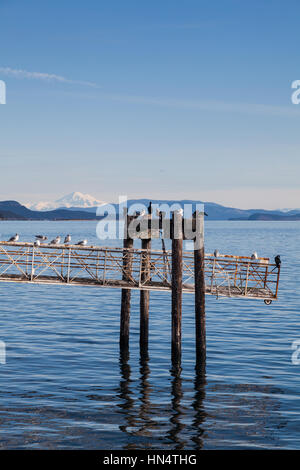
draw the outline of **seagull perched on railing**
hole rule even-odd
[[[41,244],[39,239],[38,239],[34,242],[34,246],[40,246],[40,244]]]
[[[11,237],[8,241],[9,242],[17,242],[19,240],[19,236],[20,235],[16,234],[15,235]]]
[[[87,240],[85,239],[83,240],[78,242],[76,245],[84,246],[87,245]]]
[[[216,249],[214,252],[214,257],[219,257],[220,254],[218,250]]]
[[[251,255],[251,260],[257,260],[258,259],[258,255],[256,251]]]
[[[62,237],[58,236],[56,238],[52,240],[49,244],[52,245],[52,244],[55,245],[59,244],[61,240],[61,238]]]
[[[65,237],[64,242],[64,244],[70,243],[71,241],[71,235],[69,234]]]
[[[34,237],[38,240],[42,241],[46,241],[48,238],[49,237],[41,235],[37,235]]]

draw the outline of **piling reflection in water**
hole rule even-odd
[[[192,421],[192,425],[193,431],[191,439],[195,444],[195,448],[199,450],[203,448],[204,442],[204,433],[205,431],[204,424],[206,417],[204,402],[206,395],[205,389],[206,385],[206,379],[205,362],[202,362],[202,368],[199,364],[197,368],[196,366],[195,373],[194,385],[195,393],[194,397],[193,408],[195,413]]]
[[[147,353],[140,355],[140,362],[138,383],[133,379],[131,367],[129,363],[130,356],[127,349],[120,354],[120,383],[118,396],[120,400],[118,404],[119,411],[122,415],[124,423],[118,426],[125,438],[120,440],[123,449],[155,448],[178,449],[189,449],[192,441],[195,448],[201,449],[203,445],[203,439],[205,415],[203,404],[206,383],[205,374],[205,367],[196,369],[195,377],[193,381],[194,387],[194,399],[192,407],[188,406],[184,398],[183,386],[185,382],[182,377],[182,370],[180,366],[170,369],[171,380],[169,389],[161,391],[166,394],[165,405],[154,403],[157,399],[158,391],[151,387],[149,357]],[[186,423],[190,421],[191,410],[195,414],[190,426]],[[150,400],[153,394],[153,401]]]
[[[156,420],[151,418],[156,407],[151,403],[150,398],[151,387],[149,381],[150,372],[149,363],[149,357],[146,350],[140,357],[139,384],[137,388],[131,376],[131,368],[129,362],[130,357],[128,349],[120,353],[120,385],[119,396],[121,403],[117,405],[121,408],[121,412],[124,416],[125,424],[119,427],[122,432],[127,434],[129,442],[127,442],[123,445],[123,449],[129,450],[134,449],[151,447],[153,431],[157,426]],[[130,437],[134,437],[134,443],[130,443]],[[139,440],[135,439],[139,436]]]
[[[172,367],[171,372],[172,379],[171,386],[171,401],[172,407],[171,411],[170,424],[171,424],[170,429],[167,434],[169,438],[174,444],[174,448],[179,450],[185,448],[186,441],[181,438],[181,434],[186,425],[182,421],[184,414],[181,402],[183,395],[182,384],[181,371],[181,367]]]
[[[128,427],[129,429],[135,425],[134,406],[135,400],[130,389],[131,374],[131,370],[129,362],[129,352],[128,348],[124,348],[120,353],[120,382],[119,397],[121,401],[118,405],[125,417],[125,425],[120,425],[120,430],[124,432],[128,432]]]
[[[100,384],[102,378],[99,374],[99,382],[89,387],[68,390],[75,395],[67,404],[57,402],[57,397],[27,393],[19,394],[20,403],[27,404],[22,408],[8,406],[0,406],[2,434],[0,448],[24,448],[24,441],[27,448],[74,448],[79,447],[93,449],[107,448],[112,428],[115,436],[111,449],[190,449],[244,447],[264,447],[263,441],[269,448],[282,446],[277,431],[281,432],[286,428],[293,436],[298,426],[297,419],[291,427],[283,413],[279,398],[285,393],[282,388],[270,384],[270,379],[266,378],[269,384],[227,384],[219,378],[219,382],[208,381],[203,370],[197,369],[194,377],[185,377],[180,369],[171,369],[171,379],[167,385],[160,385],[156,378],[152,377],[148,357],[141,357],[137,378],[129,363],[129,353],[120,355],[120,373],[119,382],[112,398]],[[19,435],[11,437],[11,433],[5,433],[13,420]],[[41,400],[52,400],[53,407],[33,404]],[[80,397],[82,391],[88,400],[90,406],[83,406]],[[47,433],[40,434],[40,430],[47,422]],[[7,396],[7,390],[1,393]]]
[[[244,384],[229,385],[224,383],[208,383],[204,365],[196,368],[191,388],[191,381],[183,377],[181,368],[172,368],[170,372],[171,379],[169,388],[162,390],[161,403],[157,405],[158,388],[151,386],[149,359],[148,355],[141,356],[138,381],[134,380],[131,376],[131,368],[129,364],[129,353],[120,355],[120,373],[119,402],[117,406],[121,411],[125,424],[118,426],[123,435],[120,439],[120,444],[123,449],[155,448],[174,449],[180,450],[210,448],[210,443],[218,437],[220,449],[228,447],[227,434],[241,443],[246,440],[255,444],[257,437],[262,437],[269,442],[274,441],[274,447],[279,444],[270,428],[270,422],[273,428],[281,429],[286,426],[286,422],[280,418],[280,407],[276,395],[280,394],[281,390],[270,385]],[[208,415],[206,409],[210,408],[219,409],[218,413]]]
[[[152,405],[150,399],[151,388],[149,380],[150,373],[149,362],[149,358],[148,354],[142,354],[140,358],[140,383],[139,387],[140,395],[139,417],[140,423],[140,428],[138,432],[138,435],[151,436],[151,431],[155,426],[156,422],[151,419]]]

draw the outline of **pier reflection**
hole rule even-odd
[[[170,386],[161,392],[166,395],[166,401],[162,400],[162,404],[157,404],[157,390],[151,387],[149,359],[148,353],[141,354],[140,358],[138,384],[132,377],[132,373],[129,361],[129,350],[123,350],[120,355],[120,383],[118,396],[119,400],[118,406],[124,418],[123,422],[118,428],[127,436],[123,444],[123,449],[159,448],[160,443],[164,441],[164,448],[170,448],[179,450],[186,449],[193,442],[195,448],[199,449],[203,448],[203,439],[204,431],[203,424],[206,418],[204,407],[206,379],[205,372],[205,366],[196,369],[192,392],[194,399],[191,404],[191,390],[187,391],[187,397],[184,401],[184,387],[191,384],[182,379],[182,368],[173,366],[170,371],[171,379]],[[150,400],[153,393],[153,401]]]
[[[186,440],[182,439],[181,434],[186,425],[182,421],[184,414],[183,408],[181,402],[183,396],[182,383],[181,372],[181,368],[179,365],[175,366],[174,365],[170,371],[172,377],[171,386],[171,406],[170,429],[167,433],[167,437],[173,442],[175,449],[184,449],[186,444]]]
[[[242,445],[246,442],[256,445],[257,440],[261,439],[271,445],[278,445],[275,429],[281,429],[286,426],[286,422],[280,417],[280,406],[277,397],[283,391],[269,384],[245,384],[207,383],[205,362],[196,368],[194,376],[185,377],[180,367],[173,367],[170,371],[170,380],[161,388],[154,375],[151,382],[151,369],[148,354],[141,355],[138,370],[133,373],[129,361],[129,351],[123,351],[120,356],[120,381],[117,405],[122,415],[122,420],[119,426],[122,436],[119,443],[123,449],[142,449],[159,448],[179,450],[193,448],[198,450],[211,445],[211,440],[218,439],[220,448],[228,447],[228,440],[233,438]],[[215,410],[208,416],[206,410],[208,408]]]
[[[148,448],[152,446],[152,439],[158,424],[151,416],[155,416],[156,406],[150,402],[150,395],[151,389],[149,379],[150,373],[148,352],[144,350],[141,354],[140,359],[139,378],[137,387],[131,376],[131,368],[129,364],[129,354],[128,350],[123,350],[120,355],[120,380],[119,397],[121,400],[118,406],[120,407],[126,423],[118,428],[127,435],[126,443],[122,447],[127,450],[142,448]],[[132,437],[133,442],[130,441]]]
[[[191,437],[191,440],[195,443],[195,448],[199,450],[203,448],[204,440],[204,423],[206,419],[206,415],[204,405],[206,394],[206,365],[204,360],[202,364],[198,364],[195,370],[194,389],[194,399],[193,403],[194,415],[191,426],[193,430]]]
[[[205,390],[206,385],[205,362],[195,368],[194,387],[194,399],[192,406],[194,412],[191,420],[191,407],[186,404],[189,397],[184,397],[185,392],[187,396],[189,391],[183,392],[187,382],[182,379],[182,371],[180,367],[173,367],[170,372],[172,377],[171,388],[171,415],[170,419],[171,427],[167,434],[173,444],[172,448],[179,450],[189,448],[191,440],[195,445],[196,450],[203,448],[203,441],[204,429],[203,424],[206,418],[206,414],[204,410]]]
[[[146,351],[140,355],[140,382],[139,386],[140,396],[139,416],[140,424],[140,428],[138,432],[139,435],[147,436],[151,436],[151,430],[155,428],[156,422],[151,418],[151,414],[153,414],[153,406],[155,406],[151,404],[150,398],[151,388],[149,380],[150,375],[149,358],[148,354]]]
[[[125,424],[121,424],[119,429],[124,432],[128,432],[128,427],[133,427],[135,424],[135,419],[134,406],[135,400],[132,391],[130,390],[131,374],[131,368],[129,362],[130,357],[128,348],[123,348],[125,349],[121,349],[119,362],[120,366],[120,380],[119,395],[120,401],[118,404],[125,418]]]

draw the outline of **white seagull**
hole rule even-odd
[[[49,237],[41,235],[37,235],[34,237],[38,240],[42,241],[46,241],[48,238]]]
[[[69,234],[65,237],[64,242],[64,244],[70,243],[71,241],[71,235]]]
[[[256,251],[251,255],[251,259],[253,260],[257,260],[258,259],[258,255]]]
[[[87,240],[85,239],[83,240],[78,242],[76,245],[84,246],[87,245]]]
[[[38,239],[34,242],[34,246],[40,246],[40,240]]]
[[[62,237],[58,236],[50,242],[51,246],[52,244],[56,245],[60,243],[61,239],[61,238]]]
[[[214,257],[219,257],[220,254],[218,250],[216,249],[214,252]]]
[[[12,236],[8,241],[9,242],[17,242],[19,239],[19,235],[17,234],[14,235],[16,236]]]

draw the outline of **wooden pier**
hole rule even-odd
[[[205,362],[206,341],[205,336],[205,294],[243,299],[259,299],[268,304],[277,299],[279,282],[280,266],[270,263],[269,258],[256,258],[218,254],[204,254],[204,214],[195,214],[199,217],[200,241],[193,251],[183,251],[183,236],[174,237],[174,215],[170,236],[172,243],[172,250],[161,250],[151,249],[152,232],[148,232],[141,237],[142,248],[134,249],[134,240],[126,229],[123,248],[118,248],[95,246],[59,245],[42,244],[38,246],[32,243],[14,242],[0,242],[0,282],[15,282],[37,284],[46,284],[70,286],[89,286],[122,289],[120,324],[120,344],[122,350],[128,348],[129,342],[130,309],[131,289],[140,290],[140,343],[141,353],[147,354],[148,344],[150,291],[170,292],[172,296],[172,363],[179,365],[181,358],[181,338],[182,294],[195,294],[195,319],[196,357],[199,364]],[[127,215],[129,223],[133,217]]]

